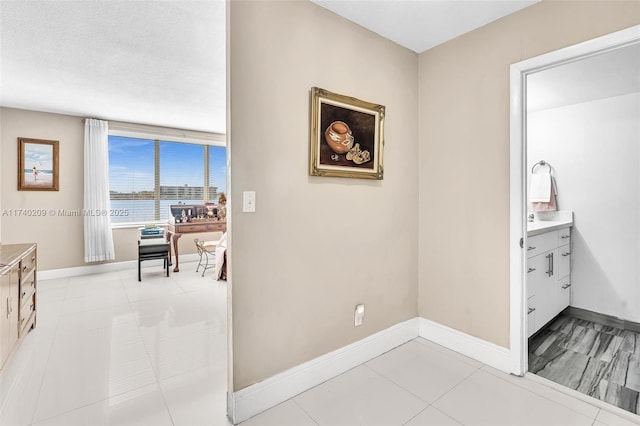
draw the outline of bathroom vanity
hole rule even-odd
[[[527,237],[527,275],[526,279],[527,301],[527,325],[529,337],[550,321],[569,305],[571,300],[571,229],[573,225],[573,216],[571,211],[566,214],[561,214],[551,220],[543,220],[528,222]]]

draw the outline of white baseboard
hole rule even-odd
[[[417,337],[422,337],[442,346],[467,356],[504,372],[510,373],[510,350],[503,347],[420,317],[409,320],[395,325],[359,341],[319,357],[236,392],[227,394],[227,413],[233,424],[238,424],[305,391],[345,372]]]
[[[319,357],[228,395],[228,414],[233,423],[237,424],[297,395],[380,355],[417,337],[418,333],[418,318],[414,318],[388,328],[349,345]]]
[[[449,349],[462,354],[509,374],[511,371],[511,357],[509,349],[467,334],[432,321],[423,318],[419,318],[419,336]]]
[[[123,270],[137,269],[137,260],[106,263],[67,268],[47,270],[37,270],[38,280],[45,280],[56,279],[110,272],[115,272]],[[198,261],[199,257],[197,253],[191,253],[189,254],[180,255],[180,262],[183,263]],[[152,260],[142,262],[142,268],[146,267],[162,265],[162,260]]]

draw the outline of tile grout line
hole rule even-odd
[[[306,411],[296,400],[296,397],[303,394],[299,394],[291,398],[290,400],[302,411],[318,426],[321,424],[315,419],[315,418],[311,416],[311,414]]]
[[[40,397],[42,392],[42,388],[44,384],[44,379],[49,368],[49,364],[54,343],[55,343],[58,330],[60,323],[60,319],[62,315],[62,309],[67,298],[68,289],[69,285],[69,279],[67,278],[67,282],[65,286],[64,295],[63,299],[58,312],[56,316],[56,324],[54,330],[53,336],[46,362],[44,364],[44,371],[40,380],[40,385],[38,388],[35,405],[30,417],[29,425],[34,424],[35,415],[40,402]]]
[[[365,367],[368,369],[376,374],[376,375],[390,383],[406,392],[415,397],[426,404],[428,405],[424,409],[428,408],[432,403],[426,401],[422,398],[393,380],[382,373],[378,372],[365,363],[361,365]]]
[[[147,356],[147,359],[156,380],[155,383],[162,396],[164,406],[171,422],[175,426],[176,424],[166,399],[166,396],[160,384],[159,374],[157,373],[152,359],[146,344],[140,328],[140,325],[136,319],[135,323],[137,332],[143,347]],[[135,312],[132,305],[133,302],[130,300],[128,295],[124,286],[123,278],[120,278],[123,289],[127,298],[128,306],[131,312]]]
[[[112,398],[120,396],[127,393],[132,392],[147,386],[149,386],[152,384],[145,384],[130,390],[124,391],[118,394],[110,395],[105,398],[75,407],[66,411],[57,413],[51,416],[44,418],[40,419],[35,423],[46,421],[62,415],[67,414],[80,409],[102,402],[107,401]],[[126,322],[131,322],[135,323],[139,334],[140,334],[139,326],[135,320]],[[153,373],[156,378],[156,383],[160,389],[158,380],[154,370],[152,369]],[[145,352],[148,358],[149,356],[145,346]],[[122,286],[121,278],[117,278]],[[37,410],[37,404],[36,406],[36,410],[34,410],[34,417]],[[141,339],[144,348],[144,342],[141,336]],[[131,304],[130,303],[127,297],[127,304]],[[33,417],[30,424],[33,425]],[[58,326],[56,325],[56,335]],[[44,374],[42,380],[44,383]],[[59,323],[59,317],[58,319],[58,325]],[[105,327],[99,327],[102,328],[107,328]],[[49,360],[47,360],[48,365]],[[166,406],[166,400],[165,403]],[[168,412],[168,406],[167,409]]]
[[[484,372],[490,374],[494,377],[511,384],[540,397],[563,407],[583,416],[590,417],[584,413],[576,410],[576,409],[569,407],[546,396],[542,394],[527,388],[518,384],[512,383],[512,382],[497,375],[488,370],[483,369]],[[571,395],[565,394],[560,391],[540,383],[539,384],[547,389],[561,394],[576,400],[584,403],[599,410],[600,408],[586,401],[579,400]],[[524,380],[528,380],[523,376],[514,376],[516,377],[520,377]],[[530,373],[537,375],[535,373]]]
[[[435,405],[435,403],[451,392],[460,385],[468,380],[474,375],[478,373],[482,368],[484,364],[482,365],[476,369],[468,376],[454,386],[442,395],[435,400],[433,401],[432,406],[437,409]],[[438,410],[440,411],[457,422],[462,425],[464,424],[462,421],[450,414],[443,411],[444,410]]]
[[[600,414],[601,410],[601,408],[598,408],[598,411],[597,411],[592,423],[592,426],[594,426]]]

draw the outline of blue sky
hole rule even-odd
[[[153,190],[154,182],[154,140],[140,139],[116,136],[109,136],[110,185],[112,190],[124,192],[130,191]],[[204,147],[201,145],[160,141],[160,157],[161,185],[176,185],[203,186],[204,180]],[[218,187],[218,191],[225,191],[226,185],[226,148],[211,146],[210,151],[210,185]]]
[[[53,162],[53,146],[49,144],[26,143],[24,150],[24,162],[25,170],[31,170],[33,166],[36,166],[38,170],[42,171],[47,170],[53,170],[52,160]]]

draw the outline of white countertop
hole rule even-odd
[[[573,212],[569,210],[546,213],[545,220],[541,220],[536,214],[536,219],[532,222],[527,222],[527,236],[532,236],[544,233],[573,226]]]

